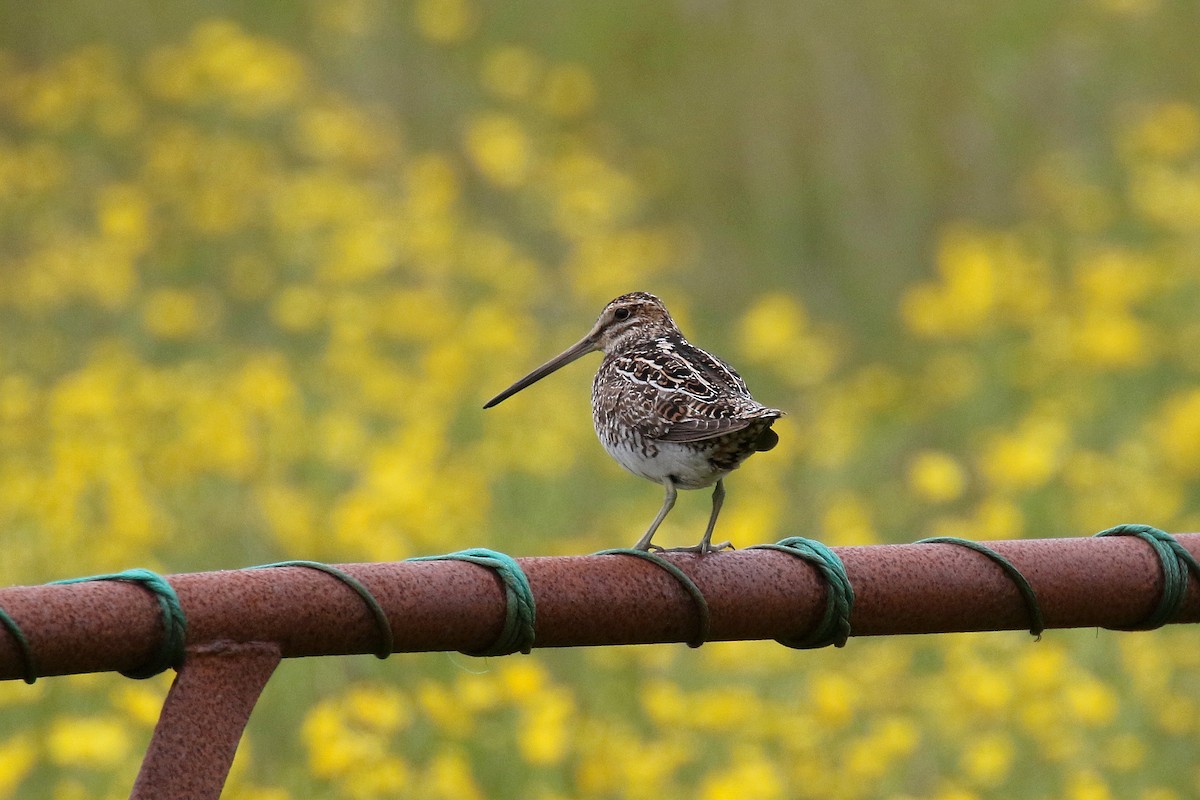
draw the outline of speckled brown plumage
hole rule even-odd
[[[714,485],[713,509],[704,538],[692,550],[704,553],[712,549],[711,536],[724,494],[722,479],[753,453],[769,450],[779,441],[771,426],[784,412],[758,403],[750,394],[743,379],[729,364],[686,341],[659,298],[645,292],[632,292],[608,303],[587,337],[528,375],[484,406],[488,408],[588,352],[600,349],[606,355],[594,379],[592,393],[593,419],[597,435],[608,452],[628,471],[662,484],[667,491],[664,503],[653,523],[635,547],[649,550],[652,536],[674,504],[677,488],[696,489]]]

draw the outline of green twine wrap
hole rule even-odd
[[[994,550],[976,541],[956,537],[940,536],[918,540],[916,544],[942,543],[960,546],[977,552],[987,557],[999,566],[1016,586],[1022,597],[1030,618],[1030,634],[1039,639],[1045,630],[1044,617],[1036,592],[1023,574],[1006,557]]]
[[[776,543],[755,545],[746,549],[765,549],[783,552],[812,564],[824,579],[827,585],[826,606],[821,619],[813,631],[807,635],[776,640],[781,644],[796,649],[813,649],[831,645],[843,647],[851,633],[850,619],[855,599],[854,592],[842,561],[834,551],[819,541],[796,536],[785,538]]]
[[[37,666],[27,638],[18,624],[5,610],[0,609],[0,622],[9,633],[16,643],[19,652],[22,668],[22,677],[25,682],[32,685],[37,679]]]
[[[320,562],[304,560],[290,560],[246,568],[252,570],[286,567],[298,567],[312,569],[330,575],[356,592],[367,607],[380,634],[378,644],[374,654],[379,659],[386,659],[392,654],[394,646],[394,634],[386,614],[381,605],[367,587],[347,572]]]
[[[682,586],[692,599],[697,611],[698,620],[697,633],[687,644],[692,648],[697,648],[703,645],[709,637],[711,626],[711,613],[706,599],[696,583],[675,564],[654,553],[633,548],[613,548],[600,551],[593,555],[625,555],[635,557],[650,562],[669,574]]]
[[[494,643],[484,650],[464,653],[473,656],[492,656],[507,655],[517,652],[528,654],[531,650],[535,639],[536,607],[535,600],[527,577],[516,560],[507,554],[485,548],[473,548],[448,554],[410,558],[412,562],[448,560],[466,561],[492,570],[504,584],[506,596],[506,614],[504,627]]]
[[[120,672],[124,676],[135,679],[144,679],[152,677],[172,667],[178,668],[185,660],[187,621],[176,592],[166,579],[154,572],[140,567],[117,573],[53,581],[50,585],[65,585],[96,581],[117,581],[137,584],[154,595],[159,605],[163,617],[164,634],[152,659],[144,666],[135,670]]]
[[[1140,625],[1129,628],[1119,628],[1115,630],[1147,630],[1161,627],[1173,619],[1185,600],[1188,584],[1188,571],[1200,578],[1200,562],[1171,535],[1161,530],[1145,524],[1122,524],[1097,533],[1096,537],[1115,536],[1136,536],[1149,544],[1160,561],[1164,578],[1163,589],[1156,608]]]

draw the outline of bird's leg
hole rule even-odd
[[[717,519],[725,497],[725,491],[723,483],[723,479],[719,479],[715,485],[712,497],[712,508],[709,521],[704,535],[699,545],[699,553],[704,554],[712,550],[732,549],[732,544],[729,540],[713,546],[711,540]]]
[[[657,529],[675,504],[677,493],[673,479],[669,476],[663,479],[665,490],[664,502],[657,515],[641,539],[634,545],[634,549],[648,551],[652,548],[662,550],[656,545],[651,545],[651,540]]]
[[[702,539],[697,545],[679,548],[673,548],[672,551],[685,552],[695,552],[703,555],[715,550],[732,549],[732,543],[728,541],[715,545],[711,545],[711,539],[715,526],[725,495],[723,479],[716,482],[712,497],[712,509],[706,530]]]

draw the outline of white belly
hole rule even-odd
[[[699,489],[713,485],[717,480],[728,474],[729,470],[721,470],[713,467],[708,458],[709,447],[703,446],[697,447],[696,443],[652,442],[626,437],[621,441],[610,442],[601,434],[600,439],[609,454],[629,472],[660,484],[670,475],[678,488],[687,489]]]

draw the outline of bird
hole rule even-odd
[[[701,541],[697,545],[670,550],[703,554],[732,547],[730,541],[712,545],[713,531],[725,497],[724,478],[754,453],[769,451],[780,441],[772,426],[785,412],[756,402],[739,373],[724,361],[687,341],[658,296],[637,290],[620,296],[607,303],[589,332],[582,339],[512,384],[483,405],[487,410],[586,354],[600,350],[604,356],[592,384],[591,399],[595,432],[607,452],[627,471],[662,485],[666,493],[661,508],[633,550],[662,552],[668,550],[652,543],[653,536],[676,502],[678,489],[693,490],[713,486],[711,515]]]

